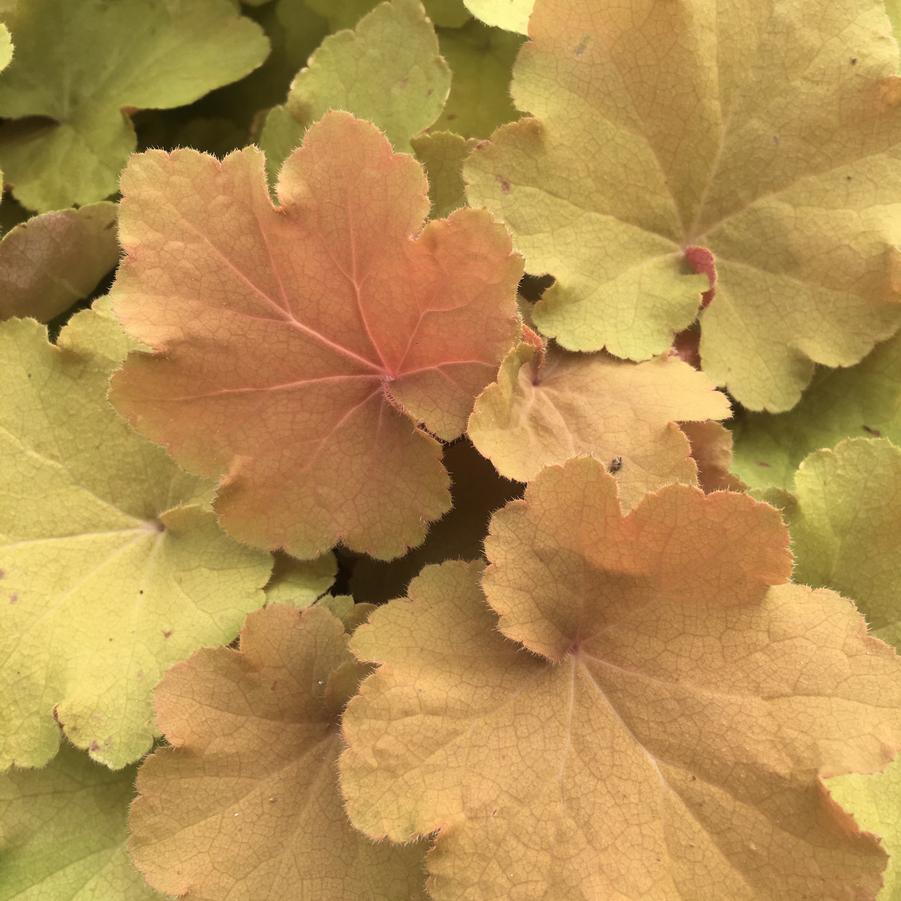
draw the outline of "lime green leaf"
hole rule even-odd
[[[555,275],[556,281],[534,308],[538,328],[570,350],[608,350],[617,356],[641,359],[660,353],[697,317],[703,293],[716,289],[701,317],[701,356],[705,370],[749,409],[783,411],[795,406],[817,363],[831,367],[852,365],[901,325],[901,82],[898,78],[898,49],[880,0],[763,0],[729,4],[606,0],[538,0],[529,24],[531,41],[518,56],[512,90],[518,108],[536,117],[503,126],[471,155],[465,169],[470,205],[485,205],[506,221],[531,273]]]
[[[510,96],[510,85],[514,60],[524,40],[520,36],[487,27],[475,20],[464,27],[439,33],[440,51],[452,70],[451,90],[441,116],[433,128],[452,131],[467,137],[488,137],[499,125],[515,120],[519,115]]]
[[[262,133],[260,144],[266,153],[270,173],[275,174],[283,163],[286,149],[293,150],[300,142],[307,127],[331,109],[341,109],[373,122],[383,130],[396,149],[409,152],[411,138],[434,122],[440,114],[450,87],[450,71],[439,53],[436,35],[418,0],[392,0],[381,4],[362,19],[354,31],[346,30],[329,36],[312,56],[308,67],[300,72],[293,82],[284,108],[277,107],[270,113]]]
[[[879,901],[899,901],[901,897],[901,818],[901,758],[896,758],[883,772],[875,774],[852,774],[829,779],[827,783],[830,793],[844,808],[851,812],[860,827],[879,836],[890,857],[889,865],[884,875],[883,887],[878,896]]]
[[[464,0],[424,0],[425,10],[435,26],[443,28],[459,28],[467,23],[471,19],[471,14],[464,4]]]
[[[528,31],[529,19],[536,0],[464,0],[466,6],[472,14],[487,24],[503,29],[525,35]]]
[[[286,604],[301,608],[309,606],[328,591],[334,583],[337,570],[337,562],[333,553],[329,552],[311,560],[299,560],[279,551],[275,556],[275,562],[271,578],[265,589],[267,604]]]
[[[55,755],[59,742],[59,721],[72,741],[109,766],[120,767],[142,755],[154,737],[150,693],[166,668],[201,646],[231,641],[247,613],[262,605],[271,563],[270,555],[244,548],[220,532],[213,515],[195,502],[203,484],[179,471],[160,448],[142,440],[118,417],[106,399],[108,376],[121,362],[129,344],[110,315],[85,310],[62,331],[57,348],[47,342],[45,329],[33,320],[12,319],[0,325],[0,504],[0,602],[5,613],[0,643],[0,765],[41,766]]]
[[[901,446],[901,335],[879,345],[860,363],[848,369],[819,370],[796,408],[784,414],[747,414],[738,419],[733,429],[735,436],[735,471],[753,488],[764,489],[772,486],[790,489],[796,468],[807,455],[820,448],[831,448],[845,437],[887,437]]]
[[[821,450],[808,457],[797,470],[794,489],[796,501],[789,513],[797,566],[796,579],[812,585],[830,587],[856,600],[873,633],[901,650],[901,480],[901,449],[885,439],[858,439],[842,441],[834,450]]]
[[[0,72],[7,67],[12,59],[13,55],[13,46],[11,37],[9,31],[5,25],[0,24]]]
[[[175,107],[190,103],[213,89],[237,79],[258,67],[268,53],[269,44],[258,25],[240,16],[227,0],[43,0],[21,4],[9,22],[17,49],[12,65],[0,78],[0,116],[16,120],[0,127],[0,162],[17,198],[27,207],[43,211],[100,200],[116,191],[118,174],[137,141],[126,111],[135,109]]]
[[[901,0],[886,0],[886,9],[897,41],[901,33]]]
[[[29,316],[43,322],[49,321],[92,292],[100,280],[117,265],[119,250],[116,231],[117,206],[113,203],[102,202],[73,210],[66,210],[38,215],[12,229],[0,240],[0,319]]]
[[[80,899],[96,901],[151,901],[162,897],[148,887],[126,853],[128,806],[132,799],[135,770],[131,767],[115,772],[91,761],[86,755],[64,744],[55,758],[42,770],[12,771],[0,777],[0,901],[56,901],[60,899]]]
[[[431,132],[414,137],[411,142],[416,156],[424,166],[429,183],[429,194],[431,202],[430,218],[443,218],[465,204],[465,186],[463,180],[463,163],[476,143],[474,139],[466,139],[459,135],[448,132]]]

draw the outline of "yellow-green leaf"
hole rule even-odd
[[[796,407],[785,414],[744,414],[735,422],[735,470],[753,488],[762,489],[773,487],[790,489],[796,469],[807,455],[818,449],[833,447],[844,438],[886,437],[901,446],[901,335],[877,346],[861,363],[848,369],[820,370]]]
[[[43,211],[101,200],[116,191],[118,175],[137,141],[126,110],[175,107],[188,104],[215,88],[238,79],[260,65],[270,50],[268,41],[255,23],[238,15],[234,5],[225,0],[29,0],[19,5],[8,21],[17,50],[11,66],[0,77],[0,116],[12,120],[0,126],[0,163],[17,199],[31,209]]]
[[[873,633],[901,650],[901,449],[885,439],[857,439],[842,441],[835,449],[815,452],[804,460],[795,475],[794,490],[795,502],[788,511],[797,565],[796,579],[812,585],[830,587],[856,600]]]
[[[85,310],[62,331],[57,347],[48,343],[45,328],[32,320],[12,319],[0,325],[0,568],[0,609],[4,610],[0,649],[0,766],[42,766],[55,755],[60,741],[59,723],[72,741],[109,766],[120,767],[144,754],[154,738],[150,694],[165,669],[202,646],[231,641],[247,613],[262,605],[272,560],[267,554],[245,548],[222,533],[212,513],[197,503],[204,485],[179,471],[160,448],[137,436],[109,405],[106,396],[109,375],[121,362],[130,344],[109,314]]]
[[[126,853],[128,807],[132,799],[135,770],[132,766],[115,772],[91,761],[86,755],[63,743],[57,756],[43,770],[15,770],[0,776],[0,901],[56,901],[67,898],[82,901],[151,901],[163,898],[147,885]]]
[[[525,35],[528,33],[529,20],[535,0],[464,0],[466,6],[472,14],[487,24]]]
[[[328,591],[333,584],[336,576],[337,564],[334,554],[329,552],[311,560],[299,560],[279,551],[275,556],[275,562],[271,578],[265,589],[267,604],[288,604],[300,608],[308,607]]]
[[[537,0],[530,22],[531,42],[518,54],[512,93],[518,108],[534,116],[505,126],[471,155],[465,171],[471,205],[485,205],[505,219],[530,272],[557,278],[534,309],[537,328],[571,350],[608,350],[615,355],[640,360],[661,352],[698,316],[702,292],[716,288],[701,318],[701,356],[705,370],[749,409],[783,411],[795,405],[817,364],[851,366],[901,325],[898,267],[901,238],[901,95],[896,44],[881,0],[766,0],[667,2],[660,0]]]
[[[466,139],[459,135],[449,132],[431,132],[414,137],[411,143],[417,158],[424,166],[429,184],[429,194],[431,202],[430,218],[443,218],[465,204],[465,188],[463,180],[463,163],[476,143],[474,139]]]
[[[308,67],[300,71],[291,86],[286,104],[271,111],[263,128],[260,144],[266,153],[270,174],[277,173],[288,152],[299,145],[307,128],[331,109],[341,109],[373,122],[383,131],[397,150],[410,151],[410,139],[433,123],[440,115],[450,87],[450,71],[439,53],[437,38],[419,0],[390,0],[381,4],[359,22],[353,31],[345,30],[329,36],[311,57]]]

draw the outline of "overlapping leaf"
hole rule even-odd
[[[509,353],[502,365],[497,382],[487,387],[477,399],[466,430],[476,447],[492,461],[502,476],[528,482],[546,466],[561,463],[572,457],[589,454],[606,464],[618,481],[621,500],[626,508],[632,508],[647,492],[673,482],[697,484],[697,468],[691,456],[690,444],[676,422],[727,418],[731,412],[728,401],[703,374],[671,355],[639,364],[626,363],[604,354],[576,354],[554,348],[546,350],[524,343]]]
[[[179,107],[252,71],[267,57],[269,44],[256,24],[240,16],[229,0],[49,0],[27,0],[8,17],[16,49],[13,64],[0,77],[0,117],[17,120],[0,126],[0,163],[17,199],[28,208],[43,211],[101,200],[116,191],[118,175],[135,145],[135,134],[126,112],[132,109]]]
[[[485,26],[473,20],[463,28],[442,31],[440,35],[440,49],[453,74],[450,93],[440,118],[434,125],[435,129],[446,129],[467,137],[487,137],[500,125],[518,118],[518,114],[510,96],[510,86],[513,64],[522,42],[519,36]]]
[[[4,901],[55,901],[59,899],[95,899],[101,901],[153,901],[162,897],[148,887],[126,853],[128,806],[133,796],[134,767],[114,772],[89,760],[88,756],[64,744],[55,758],[41,770],[13,771],[0,777],[0,898]]]
[[[884,439],[854,439],[842,442],[833,450],[820,450],[805,459],[794,477],[794,503],[790,509],[791,532],[797,560],[797,579],[813,586],[827,586],[855,598],[875,635],[901,649],[901,474],[901,449]]]
[[[776,511],[739,494],[670,485],[622,518],[613,478],[594,460],[584,458],[547,470],[492,520],[483,596],[478,565],[450,563],[429,569],[411,586],[409,599],[377,609],[351,641],[358,658],[381,664],[347,708],[343,729],[350,748],[341,759],[342,785],[352,822],[370,836],[400,841],[438,831],[428,862],[432,897],[621,897],[758,899],[768,897],[835,899],[875,894],[886,856],[826,795],[818,774],[880,769],[901,740],[901,664],[891,649],[868,634],[853,605],[835,593],[785,583],[791,568],[787,533]]]
[[[133,354],[111,386],[114,404],[147,436],[164,444],[190,472],[223,478],[215,506],[226,529],[247,543],[266,548],[284,547],[297,558],[316,557],[337,542],[388,559],[423,541],[428,524],[449,509],[448,483],[437,442],[414,424],[419,421],[446,440],[462,432],[476,394],[490,381],[518,331],[514,295],[522,267],[504,230],[483,211],[461,210],[418,231],[429,205],[421,167],[409,156],[396,154],[376,127],[335,111],[307,132],[305,143],[283,166],[278,185],[279,209],[268,200],[261,154],[252,147],[220,161],[189,151],[143,154],[132,161],[123,180],[120,235],[127,253],[114,286],[117,311],[130,334],[157,350],[156,356]]]
[[[12,316],[31,317],[43,322],[49,321],[92,292],[102,278],[115,268],[118,261],[119,249],[116,234],[116,204],[102,202],[77,209],[41,214],[13,228],[0,240],[0,320]]]
[[[538,0],[530,21],[531,41],[519,55],[512,84],[515,104],[535,117],[506,126],[469,158],[469,200],[503,215],[532,273],[550,272],[558,279],[534,310],[538,328],[572,350],[608,350],[618,356],[640,359],[662,352],[697,315],[702,293],[714,283],[702,318],[701,357],[709,374],[750,409],[786,410],[797,402],[817,363],[833,367],[853,364],[901,324],[897,247],[901,242],[901,119],[898,53],[881,0],[757,0],[725,5],[712,0],[685,2]]]
[[[741,479],[733,473],[733,440],[732,433],[717,421],[704,421],[702,422],[682,422],[681,429],[689,440],[691,448],[691,455],[698,469],[698,484],[706,492],[721,490],[745,491],[747,487]]]
[[[109,766],[120,767],[144,754],[154,737],[149,694],[166,668],[204,645],[227,642],[235,636],[246,613],[262,604],[271,561],[268,555],[242,547],[219,531],[214,516],[196,502],[203,486],[177,469],[159,448],[136,436],[106,401],[108,377],[127,352],[127,341],[110,315],[87,311],[78,314],[60,335],[58,348],[48,343],[45,329],[32,320],[10,320],[0,325],[0,605],[0,766],[42,766],[57,753],[60,723],[72,741]]]
[[[334,554],[330,552],[312,560],[298,560],[282,553],[275,554],[275,562],[271,578],[265,589],[268,604],[289,604],[299,608],[307,607],[325,594],[334,583],[337,568],[337,564]]]
[[[763,489],[771,487],[790,489],[795,471],[803,459],[815,450],[834,447],[842,439],[850,437],[887,437],[901,446],[901,335],[877,346],[861,363],[851,368],[819,371],[798,405],[789,412],[777,415],[747,414],[738,419],[735,425],[735,470],[751,487]]]
[[[463,180],[463,163],[475,145],[475,139],[466,139],[454,133],[437,131],[417,136],[410,140],[417,159],[423,164],[429,183],[429,193],[431,201],[430,218],[443,218],[465,204],[465,186]]]
[[[437,38],[419,0],[391,0],[378,6],[361,20],[354,31],[344,30],[328,37],[293,81],[285,106],[275,108],[269,113],[261,138],[271,173],[276,174],[286,157],[300,142],[307,127],[331,109],[343,109],[378,125],[398,150],[410,151],[410,139],[433,123],[440,115],[450,88],[450,71],[439,53]]]
[[[301,612],[277,605],[251,615],[242,631],[240,650],[206,649],[168,672],[156,693],[157,716],[171,747],[158,750],[142,765],[138,778],[139,797],[131,810],[132,857],[153,886],[169,894],[189,898],[285,899],[295,897],[318,901],[424,899],[423,847],[375,843],[353,830],[345,817],[337,781],[337,760],[342,744],[337,723],[345,703],[364,671],[347,650],[344,626],[331,612],[318,606]]]

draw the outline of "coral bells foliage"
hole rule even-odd
[[[884,0],[0,0],[0,797],[0,899],[263,901],[687,901],[893,901],[901,896],[901,151],[900,4]]]

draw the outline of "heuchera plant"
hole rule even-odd
[[[0,0],[0,838],[0,900],[395,901],[804,901],[901,899],[901,480],[901,6],[883,0]]]

